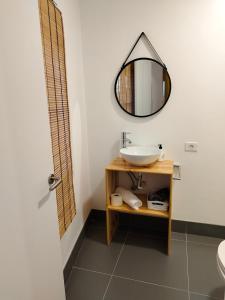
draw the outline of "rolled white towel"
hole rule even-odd
[[[136,210],[137,210],[142,206],[142,202],[138,197],[128,190],[121,187],[117,187],[115,192],[121,194],[122,196],[123,201],[127,204],[132,208]]]

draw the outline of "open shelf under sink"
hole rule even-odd
[[[137,210],[134,209],[129,207],[126,203],[123,203],[122,206],[113,206],[110,204],[106,205],[109,210],[117,211],[117,212],[133,214],[150,216],[164,218],[169,218],[169,211],[161,211],[150,209],[148,208],[147,203],[147,195],[145,194],[138,194],[137,197],[142,201],[143,205]]]

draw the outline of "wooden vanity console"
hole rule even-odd
[[[168,160],[157,162],[152,165],[145,167],[140,167],[131,165],[121,158],[116,158],[107,166],[105,171],[106,189],[106,208],[107,230],[107,241],[108,245],[110,244],[119,222],[118,214],[120,213],[135,214],[168,219],[168,255],[170,254],[171,248],[171,223],[172,201],[172,189],[173,167],[173,161]],[[169,207],[169,211],[160,211],[148,209],[147,204],[147,195],[137,195],[143,202],[143,206],[139,210],[135,210],[131,208],[125,203],[121,206],[117,207],[111,205],[111,201],[110,197],[113,192],[114,194],[115,188],[119,185],[118,178],[118,172],[131,172],[138,173],[159,174],[164,176],[168,176],[170,192]]]

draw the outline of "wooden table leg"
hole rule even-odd
[[[172,189],[173,181],[173,177],[171,174],[170,179],[170,191],[169,208],[169,212],[168,229],[168,255],[172,254],[171,253],[171,248],[172,232]]]
[[[107,244],[110,245],[114,234],[118,226],[119,222],[119,217],[117,213],[112,211],[108,209],[106,211],[107,233]]]
[[[170,218],[168,221],[168,252],[167,252],[169,256],[171,253],[171,247],[172,233],[172,229],[171,231],[172,227],[171,229],[172,221]]]

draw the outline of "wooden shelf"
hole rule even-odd
[[[156,217],[165,218],[169,218],[169,211],[159,211],[147,208],[147,195],[145,194],[136,194],[137,197],[142,201],[143,205],[137,210],[133,209],[130,207],[125,203],[121,206],[116,207],[111,205],[109,201],[109,203],[107,206],[108,209],[122,213],[126,213],[139,215],[143,215]]]
[[[111,162],[106,168],[105,172],[106,186],[106,202],[107,236],[107,240],[108,246],[111,242],[114,234],[119,224],[119,213],[123,213],[141,215],[156,217],[161,218],[168,219],[168,254],[170,254],[171,248],[171,228],[172,200],[172,193],[173,171],[173,161],[169,160],[159,162],[159,160],[153,164],[149,166],[144,167],[134,166],[128,163],[122,158],[118,157]],[[168,201],[169,203],[169,211],[159,211],[147,208],[147,198],[146,194],[140,194],[136,195],[143,201],[143,206],[137,210],[132,209],[124,202],[122,206],[116,207],[111,205],[111,195],[119,184],[119,172],[132,172],[163,175],[168,177],[170,194]],[[155,178],[153,175],[153,180]]]
[[[151,209],[148,209],[146,200],[142,200],[143,204],[144,205],[137,210],[130,208],[127,204],[123,203],[123,205],[118,207],[114,206],[113,207],[110,203],[107,207],[109,210],[116,211],[122,213],[126,213],[139,215],[143,215],[156,217],[163,218],[169,218],[169,212],[167,211],[159,211]],[[138,197],[140,198],[139,195]]]
[[[127,172],[138,172],[142,173],[159,174],[164,175],[162,174],[168,175],[172,175],[173,173],[173,161],[169,160],[162,161],[158,161],[153,164],[152,165],[143,167],[144,166],[138,167],[140,166],[134,166],[128,163],[122,158],[118,157],[109,164],[106,168],[106,170],[116,171]]]

